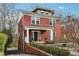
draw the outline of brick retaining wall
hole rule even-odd
[[[24,53],[35,54],[33,55],[44,56],[52,56],[52,55],[41,50],[32,46],[28,44],[26,46],[25,44]]]

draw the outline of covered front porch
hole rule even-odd
[[[48,28],[50,29],[43,27],[25,27],[24,34],[25,32],[24,39],[25,37],[25,42],[28,43],[32,42],[30,41],[35,41],[39,43],[41,42],[45,42],[45,40],[53,40],[53,36],[52,31],[53,33],[52,29]]]

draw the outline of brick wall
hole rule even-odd
[[[32,46],[28,44],[25,44],[25,46],[24,50],[25,48],[24,53],[35,54],[33,55],[44,56],[51,56],[51,54],[45,52]]]

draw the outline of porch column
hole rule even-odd
[[[27,29],[26,34],[27,34],[25,40],[26,43],[29,43],[29,29],[27,27],[26,31]]]
[[[50,32],[50,39],[52,42],[53,38],[53,34],[52,30],[50,30],[51,34]]]

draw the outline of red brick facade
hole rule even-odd
[[[32,17],[33,15],[29,15],[29,14],[23,14],[18,24],[18,33],[19,33],[19,40],[18,40],[18,43],[19,43],[19,49],[21,49],[22,51],[24,51],[25,47],[24,47],[25,44],[26,43],[28,42],[30,43],[31,37],[34,37],[35,34],[35,32],[40,32],[38,37],[39,37],[37,41],[40,42],[42,41],[45,42],[46,39],[48,39],[48,40],[54,40],[54,37],[53,36],[54,36],[54,34],[55,34],[55,39],[57,42],[60,42],[62,38],[62,35],[63,33],[62,33],[63,28],[62,28],[61,22],[59,17],[53,16],[50,17],[49,16],[47,17],[47,16],[40,16],[39,20],[40,20],[40,24],[39,25],[34,25],[34,24],[32,24]],[[54,26],[52,26],[50,25],[50,18],[51,18],[51,20],[54,18],[56,22]],[[34,16],[36,16],[34,15]],[[34,32],[34,34],[33,33]],[[53,34],[53,33],[55,33]],[[27,38],[27,39],[26,39]]]

